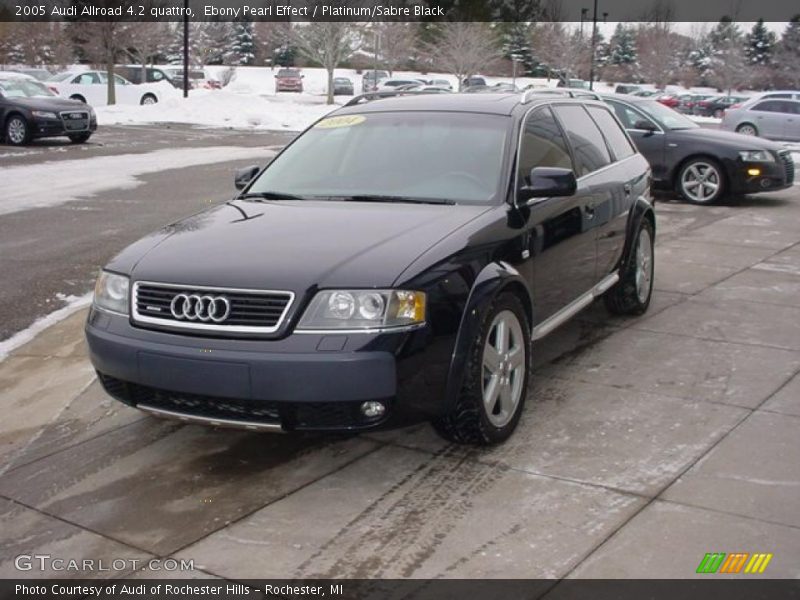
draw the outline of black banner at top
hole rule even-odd
[[[465,22],[518,22],[549,21],[578,22],[594,13],[595,0],[0,0],[0,21],[181,21],[187,18],[191,21],[254,21],[333,22],[338,21],[361,22],[400,21]],[[757,2],[734,0],[597,0],[597,14],[608,21],[671,22],[715,22],[726,16],[741,23],[761,19],[782,23],[800,13],[800,5],[794,0],[761,0]]]

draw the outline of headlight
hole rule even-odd
[[[425,313],[426,297],[423,292],[395,290],[330,290],[317,293],[306,310],[297,329],[328,329],[332,330],[351,329],[378,329],[421,324],[425,322]]]
[[[102,271],[99,276],[96,283],[94,297],[94,304],[98,307],[113,312],[127,315],[129,311],[129,278],[124,276],[109,272]]]
[[[57,119],[58,117],[55,112],[41,111],[37,111],[35,110],[31,112],[33,116],[39,118],[53,119]]]
[[[764,150],[759,150],[755,151],[743,151],[739,152],[739,155],[742,160],[746,162],[774,162],[774,158],[771,153]]]

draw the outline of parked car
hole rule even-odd
[[[470,87],[481,86],[487,86],[487,82],[483,77],[477,76],[473,76],[468,78],[463,79],[461,83],[461,90],[463,91]]]
[[[652,97],[653,99],[662,104],[670,108],[675,109],[679,106],[680,102],[679,97],[673,94],[663,93]]]
[[[58,73],[45,82],[50,89],[61,96],[96,106],[103,106],[107,104],[107,87],[108,81],[106,72],[89,70],[76,70]],[[121,104],[139,104],[146,105],[158,103],[164,90],[160,84],[148,84],[134,85],[119,75],[114,74],[116,101]]]
[[[0,77],[7,79],[22,79],[32,81],[39,81],[35,77],[16,71],[0,71]]]
[[[715,96],[704,100],[697,102],[693,108],[693,114],[700,116],[705,116],[709,117],[722,118],[725,110],[735,104],[743,102],[748,98],[744,96]]]
[[[206,424],[262,430],[365,431],[429,419],[443,436],[458,443],[493,444],[509,438],[519,421],[527,393],[532,341],[538,345],[543,337],[602,295],[612,313],[643,314],[649,306],[652,291],[655,218],[649,188],[650,168],[604,103],[546,95],[497,94],[490,103],[479,95],[431,94],[355,102],[321,119],[294,140],[263,170],[256,166],[239,171],[240,196],[178,222],[121,251],[100,273],[86,327],[90,357],[108,394],[153,415]]]
[[[618,84],[615,89],[615,93],[620,94],[629,94],[642,90],[641,86],[633,84]]]
[[[275,76],[275,92],[294,92],[303,93],[303,76],[298,69],[290,68],[280,68]]]
[[[147,67],[143,73],[141,65],[117,65],[115,68],[117,74],[134,84],[166,82],[176,88],[181,89],[183,84],[182,80],[178,81],[172,79],[170,75],[163,69],[154,67]]]
[[[677,108],[678,111],[685,114],[693,114],[694,106],[699,102],[705,100],[712,96],[705,94],[686,94],[679,97],[680,102]]]
[[[499,82],[490,86],[493,92],[499,93],[502,92],[519,93],[519,88],[515,85],[509,82]]]
[[[740,108],[730,108],[725,112],[720,128],[724,130],[733,131],[742,134],[762,137],[773,140],[800,141],[800,100],[782,99],[760,99],[753,102],[747,102]]]
[[[701,127],[687,117],[650,99],[633,97],[628,95],[604,95],[603,99],[611,106],[639,149],[652,165],[654,182],[657,187],[674,190],[689,202],[697,204],[710,204],[718,201],[727,195],[733,195],[781,190],[791,186],[794,180],[794,163],[788,150],[775,143],[738,134]]]
[[[189,83],[190,89],[204,89],[215,90],[223,88],[221,82],[208,75],[204,69],[190,69],[188,72]],[[174,83],[173,85],[178,89],[183,89],[184,71],[182,68],[171,67],[162,69],[169,79]]]
[[[46,69],[42,68],[32,68],[20,67],[18,68],[9,69],[12,71],[30,76],[39,81],[45,81],[52,76],[52,73]]]
[[[333,81],[333,95],[354,95],[354,89],[353,82],[349,78],[343,77],[335,77]]]
[[[2,129],[0,136],[9,145],[24,145],[35,139],[48,137],[67,136],[72,143],[85,143],[97,128],[95,111],[84,103],[59,97],[54,94],[41,82],[20,77],[4,77],[0,74],[0,122]]]
[[[563,88],[586,89],[590,88],[589,82],[581,79],[562,79],[558,81],[557,87]]]
[[[430,86],[436,87],[444,89],[448,91],[452,91],[453,87],[449,80],[443,79],[432,79],[429,83]]]
[[[653,97],[659,95],[661,92],[657,90],[648,90],[645,89],[630,93],[630,95],[638,97]]]
[[[402,86],[407,86],[411,85],[415,86],[420,85],[425,85],[425,81],[411,78],[394,78],[392,79],[379,80],[377,87],[378,91],[383,90],[391,90],[396,89]]]
[[[389,73],[384,70],[369,70],[364,72],[362,79],[362,92],[377,91],[377,82],[383,79],[389,79]]]
[[[774,91],[772,92],[766,92],[751,96],[740,102],[730,105],[729,109],[737,109],[743,107],[748,107],[761,100],[772,99],[779,99],[800,100],[800,92],[796,91]]]

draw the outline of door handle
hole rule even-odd
[[[592,202],[585,204],[585,210],[586,216],[590,219],[594,217],[595,211],[595,204]]]
[[[632,188],[631,184],[626,183],[623,187],[625,193],[627,197],[628,196],[631,194]]]

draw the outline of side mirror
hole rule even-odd
[[[253,165],[237,170],[235,173],[234,185],[237,190],[241,190],[247,186],[250,182],[259,172],[261,170],[259,166]]]
[[[647,131],[652,133],[657,130],[655,124],[648,120],[642,119],[634,122],[634,129],[642,130]]]
[[[560,197],[571,196],[575,194],[577,187],[577,182],[574,172],[570,169],[551,167],[535,167],[530,172],[528,184],[522,187],[518,193],[518,201],[525,202],[534,198]]]

